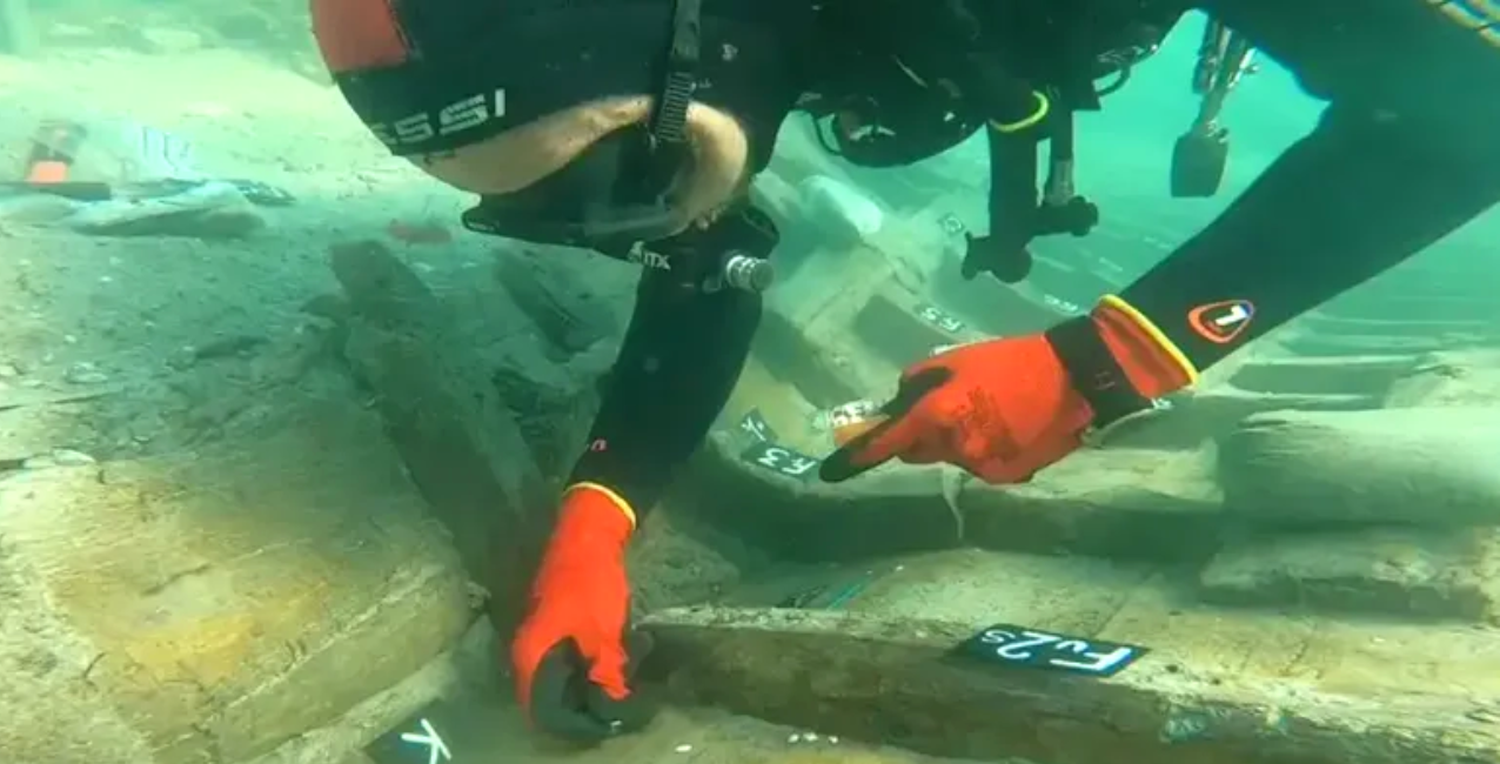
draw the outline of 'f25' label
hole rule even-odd
[[[1084,638],[1008,624],[996,624],[980,632],[957,646],[955,653],[960,656],[990,663],[1051,670],[1107,678],[1119,673],[1147,652],[1147,648],[1120,643],[1108,642],[1094,638]]]

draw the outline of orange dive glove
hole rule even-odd
[[[633,731],[649,721],[649,714],[631,695],[628,683],[631,660],[643,657],[644,640],[626,647],[630,590],[624,567],[624,551],[635,526],[635,513],[621,497],[601,485],[580,482],[565,491],[558,519],[535,581],[529,615],[518,630],[511,648],[519,699],[533,724],[540,730],[578,742],[596,742],[615,734]]]
[[[1089,316],[1071,319],[1043,333],[965,345],[906,368],[896,397],[881,409],[886,419],[838,449],[824,461],[819,474],[826,481],[839,483],[893,458],[915,464],[945,462],[961,466],[989,483],[1020,483],[1079,448],[1086,433],[1151,407],[1152,400],[1196,382],[1197,373],[1190,361],[1145,317],[1117,297],[1105,297]]]

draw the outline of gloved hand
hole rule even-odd
[[[1194,383],[1197,374],[1189,361],[1147,319],[1117,297],[1105,297],[1090,315],[1069,320],[1044,333],[987,341],[959,347],[909,367],[903,374],[897,396],[881,410],[886,419],[840,448],[823,462],[819,475],[827,482],[844,481],[895,457],[912,465],[945,462],[962,467],[989,483],[1018,483],[1077,449],[1089,427],[1101,426],[1150,407],[1151,400]]]
[[[624,500],[602,486],[583,482],[568,489],[533,588],[531,611],[514,638],[511,650],[518,695],[531,721],[539,730],[578,742],[591,743],[645,726],[651,713],[633,697],[628,684],[633,659],[638,661],[648,646],[642,637],[631,636],[631,645],[626,646],[630,591],[624,568],[624,551],[635,525],[634,513]]]

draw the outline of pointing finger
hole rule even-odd
[[[884,420],[836,450],[821,463],[819,475],[823,481],[831,483],[843,482],[866,472],[914,447],[920,434],[915,423],[907,417],[925,395],[946,382],[952,374],[947,368],[933,367],[921,371],[903,380],[896,396],[881,408]]]

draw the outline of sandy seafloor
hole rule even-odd
[[[151,125],[192,142],[198,168],[211,175],[259,180],[287,190],[299,200],[292,207],[264,210],[266,228],[244,240],[208,241],[177,237],[101,238],[0,222],[0,300],[7,318],[0,326],[0,403],[74,395],[81,377],[118,397],[100,415],[63,435],[67,446],[99,458],[166,452],[189,447],[206,437],[180,413],[201,407],[206,399],[240,397],[220,405],[243,413],[276,408],[256,385],[182,383],[182,357],[195,349],[240,338],[287,338],[305,330],[309,319],[301,307],[311,298],[338,290],[326,260],[328,244],[362,238],[383,238],[390,221],[453,223],[465,200],[386,153],[357,123],[334,88],[291,73],[253,56],[229,51],[199,51],[170,55],[72,49],[26,61],[0,56],[0,164],[19,170],[31,134],[41,119],[130,120]],[[507,699],[496,698],[493,705],[469,709],[454,742],[464,761],[523,762],[786,762],[790,764],[919,761],[922,757],[840,741],[788,742],[799,731],[705,710],[668,709],[648,732],[582,755],[534,745]],[[489,271],[491,242],[468,240],[456,229],[457,243],[435,247],[391,243],[437,289],[462,289],[464,282]],[[90,178],[114,180],[96,166]]]

